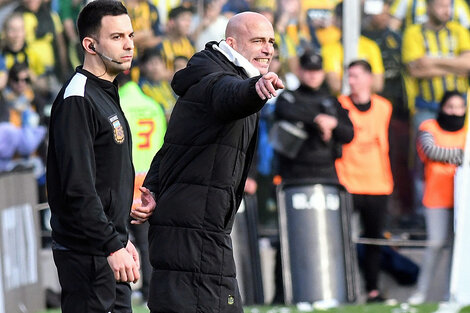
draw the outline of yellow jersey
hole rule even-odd
[[[396,18],[403,21],[402,28],[404,29],[413,24],[421,24],[427,21],[427,9],[426,0],[395,0],[390,9],[390,14]],[[466,28],[470,28],[470,10],[468,5],[465,0],[452,0],[452,20],[459,22]]]
[[[404,32],[402,48],[402,60],[404,64],[408,64],[424,56],[437,57],[451,57],[460,55],[463,52],[470,50],[470,32],[457,22],[448,22],[445,27],[438,31],[431,30],[420,24],[411,25]],[[438,103],[446,90],[457,90],[461,92],[466,92],[468,85],[468,80],[466,76],[460,76],[452,74],[443,77],[439,77],[416,79],[418,87],[417,95],[427,102],[433,102]]]
[[[24,47],[23,49],[17,52],[12,52],[7,49],[2,50],[2,54],[5,60],[6,68],[9,69],[16,63],[27,63],[28,67],[35,75],[39,76],[45,73],[45,67],[41,59],[41,56],[39,52],[28,47]]]
[[[368,61],[371,66],[373,74],[384,74],[384,67],[380,49],[375,42],[363,36],[360,35],[358,43],[357,59],[362,59]],[[337,41],[332,43],[327,44],[322,47],[321,52],[323,59],[323,68],[326,73],[332,73],[330,72],[338,73],[342,78],[343,72],[343,61],[344,53],[341,41]]]
[[[183,56],[189,59],[192,57],[195,52],[195,48],[191,41],[187,38],[183,37],[175,41],[173,41],[165,37],[162,42],[159,44],[158,48],[163,58],[166,62],[168,70],[174,71],[173,62],[175,57],[179,56]]]
[[[51,12],[51,15],[54,27],[54,33],[50,31],[46,33],[41,37],[37,37],[36,32],[39,23],[38,19],[34,13],[28,12],[23,12],[23,16],[25,28],[26,36],[26,41],[30,49],[32,49],[36,51],[40,51],[41,59],[44,66],[49,69],[53,68],[56,62],[56,57],[54,51],[54,43],[55,35],[63,32],[63,27],[59,16],[56,12]]]

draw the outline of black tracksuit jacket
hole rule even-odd
[[[120,106],[117,85],[108,81],[100,79],[79,67],[73,76],[60,91],[53,105],[51,116],[47,165],[47,183],[48,199],[52,214],[51,221],[53,239],[60,245],[71,250],[91,255],[106,256],[126,245],[128,238],[127,224],[133,196],[134,172],[131,153],[132,149],[130,129]]]

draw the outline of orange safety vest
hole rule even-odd
[[[454,177],[457,166],[452,164],[430,160],[418,149],[420,157],[424,163],[424,187],[423,204],[428,208],[453,208],[454,204]],[[444,148],[459,148],[463,149],[465,144],[466,131],[466,127],[454,132],[450,132],[442,129],[435,119],[425,120],[418,129],[432,134],[436,146]]]
[[[388,195],[392,193],[393,189],[393,178],[390,166],[388,132],[392,109],[391,103],[383,97],[376,95],[371,96],[371,108],[365,112],[358,110],[349,97],[345,95],[341,95],[338,99],[342,106],[349,111],[349,118],[351,119],[354,129],[354,138],[350,143],[343,145],[342,157],[336,160],[336,167],[339,180],[342,185],[351,193],[355,194],[378,195]]]

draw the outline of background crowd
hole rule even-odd
[[[277,227],[275,186],[281,180],[320,172],[336,178],[334,162],[343,155],[341,145],[351,143],[354,118],[347,115],[347,100],[341,98],[343,75],[348,75],[343,65],[342,21],[343,7],[340,0],[123,0],[132,20],[135,33],[135,53],[132,70],[120,79],[123,106],[131,125],[135,143],[134,151],[138,182],[144,177],[152,156],[159,149],[176,97],[170,85],[174,73],[185,66],[195,52],[202,50],[208,41],[222,41],[227,20],[236,13],[250,10],[263,14],[273,23],[276,34],[276,50],[270,69],[282,77],[288,89],[276,105],[276,99],[270,100],[261,113],[257,160],[247,184],[246,193],[257,194],[261,234],[270,235]],[[423,182],[428,153],[440,135],[428,136],[433,130],[419,128],[423,120],[434,119],[442,122],[447,100],[459,95],[465,101],[470,67],[470,0],[386,0],[382,1],[362,1],[360,36],[357,47],[357,59],[368,61],[361,66],[361,84],[370,72],[370,93],[380,95],[390,103],[390,114],[376,130],[380,141],[387,141],[385,151],[390,160],[391,175],[386,188],[377,194],[391,196],[387,202],[379,201],[377,210],[383,210],[385,228],[390,226],[424,228],[425,208],[434,206],[430,199],[423,205]],[[82,52],[75,26],[79,11],[87,2],[83,0],[1,0],[0,8],[0,173],[32,168],[38,181],[40,202],[47,202],[44,184],[48,118],[52,103],[60,87],[82,61]],[[313,153],[300,150],[299,158],[281,156],[270,144],[269,131],[278,119],[286,119],[321,133],[321,138],[315,141],[312,136],[305,142],[316,149]],[[457,165],[461,162],[462,144],[449,139],[433,159],[443,163]],[[319,98],[320,110],[313,112],[301,111],[293,114],[289,106]],[[132,108],[132,101],[141,97],[148,107],[139,111]],[[371,96],[363,103],[352,95],[351,100],[356,107],[371,105]],[[436,241],[440,250],[448,231],[446,227]],[[424,301],[426,283],[421,283],[417,301]],[[350,191],[354,194],[378,195],[367,187],[359,192]],[[448,211],[454,203],[444,203],[437,206]],[[301,119],[312,113],[312,126]],[[334,121],[325,117],[313,120],[317,115],[336,116]],[[452,122],[447,120],[450,132],[458,130]],[[318,150],[323,142],[330,142],[328,149]],[[148,155],[140,157],[138,151],[148,151]],[[370,298],[380,300],[382,296],[373,294]],[[433,188],[442,188],[438,180]],[[354,82],[350,81],[351,89],[354,94]],[[443,218],[433,217],[436,224]],[[343,156],[341,164],[350,161]],[[378,289],[374,281],[371,290]],[[312,90],[322,91],[310,94]]]

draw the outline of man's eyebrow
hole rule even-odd
[[[251,40],[264,40],[269,41],[274,40],[276,39],[272,37],[268,37],[256,36],[257,37],[252,37]]]
[[[118,31],[110,33],[109,37],[110,36],[118,35],[122,36],[125,36],[126,34],[126,32],[124,31]],[[130,35],[134,35],[134,31],[133,31],[128,34]]]

